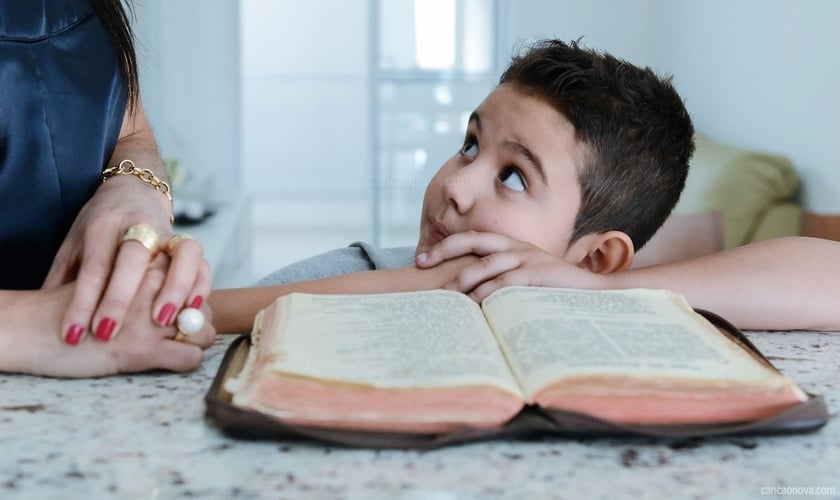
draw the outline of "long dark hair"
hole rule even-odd
[[[134,14],[130,2],[126,0],[128,11],[124,8],[121,0],[91,0],[95,11],[105,26],[112,40],[120,60],[122,73],[125,80],[128,96],[128,109],[132,115],[139,98],[139,88],[138,73],[133,34],[130,24],[128,13]]]

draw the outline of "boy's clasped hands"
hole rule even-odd
[[[453,259],[473,255],[478,260],[464,266],[443,288],[466,293],[476,302],[480,302],[494,291],[507,286],[548,286],[590,289],[602,289],[610,274],[600,274],[599,269],[607,263],[597,255],[588,259],[585,263],[589,270],[550,253],[530,243],[516,240],[503,235],[487,232],[469,231],[450,235],[430,248],[419,252],[416,258],[416,265],[422,269],[429,269]]]

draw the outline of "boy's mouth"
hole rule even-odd
[[[441,241],[447,237],[450,233],[444,224],[438,221],[432,221],[428,231],[429,237],[433,243],[437,243]]]

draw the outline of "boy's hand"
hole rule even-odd
[[[421,268],[429,268],[451,259],[470,254],[481,257],[478,261],[463,268],[444,288],[467,293],[473,300],[480,302],[492,292],[502,287],[515,285],[532,286],[548,286],[597,289],[605,287],[605,276],[578,267],[529,243],[515,240],[499,234],[470,231],[449,236],[426,252],[419,254],[416,259],[417,266]]]

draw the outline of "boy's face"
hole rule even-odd
[[[540,99],[526,95],[510,84],[503,84],[490,93],[471,116],[462,148],[439,169],[425,190],[417,254],[425,251],[450,234],[469,231],[490,232],[533,244],[557,256],[564,256],[581,201],[577,172],[582,158],[582,147],[575,139],[573,126],[563,115]]]

